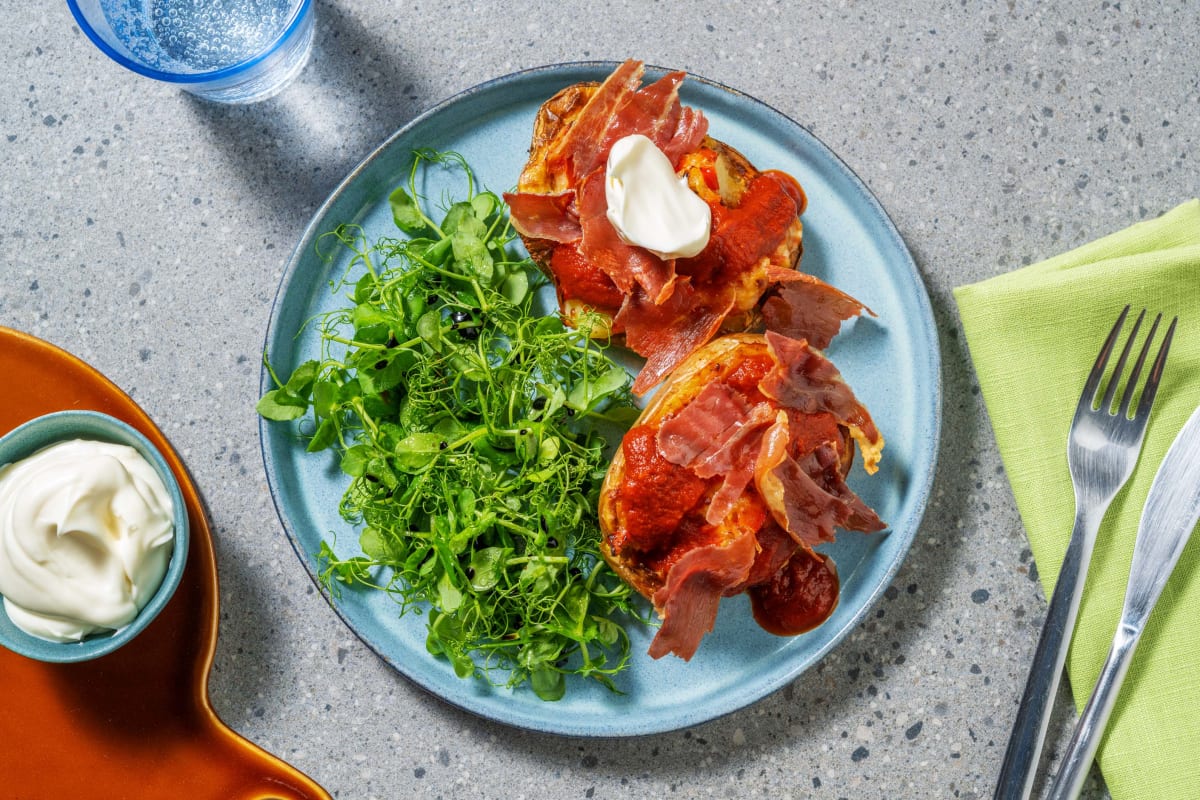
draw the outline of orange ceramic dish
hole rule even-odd
[[[175,473],[188,505],[192,548],[180,588],[158,618],[134,641],[112,654],[81,664],[54,664],[35,661],[0,648],[0,770],[8,796],[32,799],[103,796],[114,800],[173,797],[206,800],[330,800],[330,795],[307,776],[231,731],[215,714],[209,701],[207,683],[217,637],[218,589],[211,535],[198,491],[166,438],[134,401],[97,371],[75,357],[39,339],[0,326],[0,373],[11,388],[0,407],[0,436],[31,418],[64,409],[91,409],[117,417],[141,431],[157,446]]]

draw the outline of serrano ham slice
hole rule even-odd
[[[762,391],[782,405],[809,413],[830,412],[847,427],[862,451],[865,469],[871,474],[876,471],[884,440],[866,409],[859,402],[834,365],[805,342],[796,340],[768,331],[765,335],[766,342],[776,361],[776,366],[760,384]]]
[[[720,476],[723,482],[710,499],[705,515],[707,523],[717,525],[723,522],[753,478],[754,471],[764,434],[771,421],[771,409],[768,403],[758,403],[736,431],[724,440],[721,446],[693,468],[698,477],[705,478]]]
[[[691,353],[713,337],[733,305],[730,298],[712,303],[693,288],[688,280],[677,279],[672,295],[661,304],[652,303],[639,289],[628,296],[614,320],[614,332],[624,332],[629,348],[648,357],[632,386],[634,393],[642,394],[658,384]]]
[[[691,467],[723,446],[725,440],[739,429],[747,417],[749,406],[741,394],[723,383],[710,383],[698,394],[693,401],[659,428],[657,436],[658,449],[666,459],[680,466]]]
[[[664,457],[671,462],[690,469],[698,477],[704,479],[722,477],[721,485],[710,499],[705,516],[708,523],[718,525],[724,520],[752,479],[764,430],[774,417],[770,404],[763,402],[750,406],[739,392],[722,383],[711,383],[693,401],[659,429],[657,446]]]
[[[644,70],[640,62],[629,60],[620,65],[589,98],[572,126],[566,129],[563,135],[552,142],[546,155],[547,168],[564,172],[572,183],[590,173],[607,155],[605,145],[611,146],[608,136],[608,130],[621,107],[639,87]]]
[[[664,153],[673,164],[678,165],[683,156],[699,148],[706,137],[708,129],[708,119],[699,111],[690,107],[683,107],[679,116],[674,135],[660,145]]]
[[[673,165],[677,165],[682,156],[696,149],[707,134],[708,124],[707,118],[695,109],[683,107],[679,99],[679,88],[687,74],[681,71],[675,71],[633,93],[615,115],[597,153],[603,157],[593,164],[593,170],[601,168],[615,142],[627,135],[638,134],[646,136],[666,155]]]
[[[878,518],[845,483],[838,470],[840,459],[828,445],[823,445],[799,462],[786,452],[787,424],[784,414],[764,438],[764,446],[755,473],[755,483],[760,495],[777,522],[800,544],[809,548],[835,540],[835,528],[842,528],[870,532],[882,530],[884,525]]]
[[[720,600],[731,589],[744,584],[755,562],[757,544],[754,532],[746,532],[725,545],[706,545],[690,550],[671,567],[664,586],[654,594],[653,603],[664,620],[649,648],[649,655],[657,659],[671,652],[687,661],[693,657],[703,637],[714,628]]]
[[[844,321],[860,315],[864,311],[875,317],[873,312],[853,297],[811,275],[791,270],[772,270],[769,274],[779,285],[778,291],[764,302],[762,310],[763,318],[767,329],[786,337],[806,340],[811,347],[822,350],[828,347]]]
[[[514,228],[523,236],[559,243],[567,243],[579,240],[583,234],[581,223],[575,206],[576,193],[573,189],[552,194],[516,193],[506,193],[503,198],[510,208],[510,216]]]
[[[634,133],[646,135],[675,162],[679,157],[695,148],[707,132],[707,120],[696,111],[683,108],[678,97],[679,86],[686,76],[683,72],[671,72],[654,83],[639,89],[644,72],[641,62],[630,60],[620,65],[593,93],[573,124],[549,152],[548,165],[551,169],[565,167],[569,180],[578,181],[603,167],[613,143],[624,136]]]
[[[839,501],[839,508],[844,510],[844,516],[840,516],[837,525],[843,529],[869,533],[883,530],[886,526],[876,513],[847,485],[838,464],[838,455],[828,446],[823,446],[812,453],[801,467],[827,494]]]
[[[607,149],[611,149],[611,145],[624,136],[636,133],[644,135],[662,149],[676,137],[680,125],[683,108],[678,96],[679,88],[685,77],[685,72],[677,71],[664,76],[656,82],[636,91],[618,112],[606,134]]]
[[[605,176],[602,170],[596,170],[584,179],[579,193],[581,226],[580,252],[592,267],[606,274],[624,295],[634,292],[635,284],[657,306],[671,295],[676,277],[674,259],[665,261],[644,249],[628,244],[621,238],[607,217],[607,203],[605,193]]]

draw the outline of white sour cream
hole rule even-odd
[[[57,642],[78,641],[90,633],[121,628],[133,621],[161,584],[174,547],[173,502],[156,470],[132,447],[96,441],[74,440],[56,443],[20,461],[0,467],[0,594],[11,622],[32,635]]]
[[[710,240],[711,211],[707,203],[687,186],[686,178],[677,177],[669,158],[648,138],[638,133],[620,139],[613,145],[607,162],[606,183],[607,216],[624,241],[646,249],[663,259],[692,257],[701,252]]]

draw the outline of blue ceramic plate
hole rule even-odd
[[[343,591],[333,606],[342,619],[373,650],[405,676],[449,702],[483,716],[527,729],[581,736],[643,735],[691,726],[743,707],[788,684],[820,659],[858,623],[887,586],[909,548],[925,507],[938,449],[941,396],[938,345],[928,299],[911,256],[881,206],[839,158],[800,125],[753,98],[694,76],[683,83],[682,100],[707,114],[712,135],[733,145],[761,169],[783,169],[798,178],[810,198],[805,220],[803,268],[859,298],[878,314],[846,325],[828,352],[873,415],[887,442],[879,473],[869,478],[856,467],[849,484],[892,526],[881,535],[845,534],[827,550],[835,557],[842,581],[841,602],[830,620],[813,632],[794,638],[776,638],[750,623],[746,596],[724,600],[716,627],[689,664],[669,656],[657,662],[644,655],[654,630],[632,630],[634,658],[630,669],[618,678],[622,696],[583,680],[569,682],[566,698],[554,704],[541,701],[530,691],[496,689],[479,680],[458,680],[449,664],[426,653],[424,616],[397,617],[395,603],[381,592]],[[371,239],[395,233],[386,197],[407,178],[412,149],[427,147],[462,152],[484,185],[498,192],[513,188],[524,164],[537,108],[558,90],[576,82],[603,79],[616,64],[584,63],[545,67],[493,80],[467,91],[429,111],[395,134],[348,176],[315,215],[287,267],[271,315],[266,345],[273,367],[282,375],[318,353],[316,331],[295,335],[305,322],[342,302],[329,292],[329,280],[344,273],[350,255],[317,240],[341,223],[357,223]],[[357,536],[336,513],[347,482],[331,456],[306,454],[292,427],[265,422],[260,426],[266,471],[277,510],[303,564],[314,575],[320,541],[335,538],[339,555],[357,555]],[[425,186],[425,197],[438,198],[443,187]],[[263,391],[272,386],[264,371]]]

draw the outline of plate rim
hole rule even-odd
[[[866,618],[906,559],[926,511],[937,469],[943,418],[943,390],[940,345],[927,286],[902,235],[875,194],[835,151],[793,118],[751,94],[685,70],[687,80],[724,93],[761,110],[802,131],[811,146],[855,188],[861,201],[875,214],[877,229],[885,234],[893,251],[903,254],[904,276],[920,312],[918,328],[930,346],[924,349],[925,367],[932,379],[928,395],[932,398],[927,419],[920,420],[916,427],[928,433],[923,443],[913,448],[912,458],[928,463],[908,490],[909,514],[889,526],[889,537],[903,527],[908,539],[892,557],[859,608],[806,659],[780,675],[764,691],[692,717],[676,714],[652,724],[582,726],[560,719],[558,725],[516,713],[502,716],[471,706],[464,696],[444,694],[432,681],[423,680],[378,647],[325,592],[302,547],[277,491],[278,476],[267,444],[269,421],[258,417],[260,449],[272,502],[289,543],[315,586],[340,620],[367,648],[405,679],[447,704],[483,719],[530,731],[582,738],[645,736],[688,728],[732,714],[774,694],[827,656]],[[348,172],[311,216],[288,260],[273,297],[264,342],[264,356],[275,339],[281,301],[307,252],[323,231],[326,214],[377,159],[390,150],[394,143],[441,114],[501,86],[572,72],[593,71],[602,77],[622,62],[605,60],[563,61],[519,70],[475,84],[440,101],[398,128]],[[259,397],[274,384],[265,363],[260,371]],[[648,76],[673,71],[660,66],[645,64]]]

